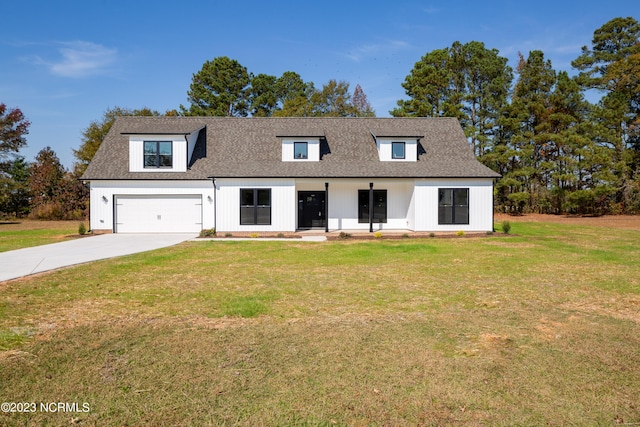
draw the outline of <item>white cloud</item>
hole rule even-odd
[[[345,54],[346,57],[355,62],[359,62],[366,58],[384,57],[392,54],[398,51],[407,49],[410,47],[409,43],[399,40],[390,40],[380,43],[367,44],[355,48]]]
[[[113,71],[113,67],[118,58],[118,50],[115,48],[109,48],[95,43],[83,41],[74,41],[70,42],[61,42],[56,44],[59,45],[58,51],[60,59],[48,61],[36,56],[35,61],[48,67],[52,74],[65,77],[76,78],[81,78],[96,75],[103,75]]]

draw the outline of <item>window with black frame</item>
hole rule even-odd
[[[294,158],[297,159],[308,159],[308,143],[306,142],[294,142]]]
[[[438,224],[469,224],[469,188],[442,188],[438,190],[439,205],[438,214]]]
[[[240,189],[240,225],[271,225],[271,189]]]
[[[392,142],[392,158],[395,159],[405,159],[405,142]]]
[[[172,141],[144,141],[144,168],[172,168]]]
[[[387,223],[387,190],[373,190],[373,223]],[[370,190],[358,190],[358,223],[369,223],[369,204]]]

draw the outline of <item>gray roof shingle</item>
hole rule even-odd
[[[456,118],[236,118],[228,117],[120,117],[115,122],[83,176],[85,180],[99,179],[118,180],[199,179],[232,177],[343,178],[423,178],[468,177],[497,178],[501,176],[477,161]],[[201,129],[189,170],[185,172],[129,172],[129,134],[185,134]],[[380,137],[420,137],[422,151],[417,162],[380,162],[374,136]],[[320,162],[282,162],[282,137],[323,137],[324,153]]]

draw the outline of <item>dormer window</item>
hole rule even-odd
[[[314,137],[292,136],[293,137],[280,136],[282,149],[282,162],[315,162],[320,161],[320,137]]]
[[[308,159],[308,143],[306,142],[294,142],[294,158],[302,160],[303,159]]]
[[[392,142],[392,159],[405,159],[406,155],[405,154],[405,142]]]
[[[414,162],[418,161],[419,152],[418,147],[421,136],[376,136],[374,135],[379,156],[380,161],[387,162]]]
[[[144,141],[144,168],[172,168],[173,164],[172,141]]]

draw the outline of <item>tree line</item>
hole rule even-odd
[[[453,43],[451,47],[429,52],[418,61],[403,83],[408,98],[400,101],[391,114],[397,117],[426,117],[447,116],[459,119],[478,159],[502,175],[495,188],[495,203],[498,209],[509,212],[572,213],[584,214],[640,213],[640,25],[633,17],[613,19],[595,31],[591,47],[583,47],[581,53],[571,64],[578,73],[572,77],[565,71],[557,72],[542,51],[534,50],[525,58],[521,53],[515,71],[507,65],[507,60],[495,49],[487,49],[482,42]],[[602,97],[595,103],[590,103],[585,95],[594,92]]]
[[[427,52],[414,66],[402,84],[406,95],[389,114],[395,117],[455,117],[460,121],[472,149],[479,160],[503,176],[496,182],[494,199],[497,210],[516,213],[528,212],[592,214],[640,213],[640,24],[632,17],[612,19],[594,32],[591,47],[585,46],[572,63],[576,74],[555,70],[542,51],[533,50],[526,57],[520,53],[515,70],[508,65],[508,59],[477,41],[466,43],[454,42],[451,46]],[[117,107],[108,109],[100,120],[94,121],[83,131],[73,170],[65,171],[51,147],[41,150],[32,164],[16,154],[25,145],[29,122],[19,109],[0,105],[0,215],[31,216],[36,218],[77,219],[87,215],[88,191],[79,179],[118,116],[198,116],[311,117],[322,116],[345,117],[372,117],[376,115],[359,84],[351,93],[349,82],[332,80],[318,88],[293,71],[288,71],[279,76],[251,73],[237,61],[226,57],[218,57],[204,63],[200,71],[194,74],[187,95],[188,105],[161,113],[148,108],[132,109]],[[601,96],[594,104],[587,97]]]

